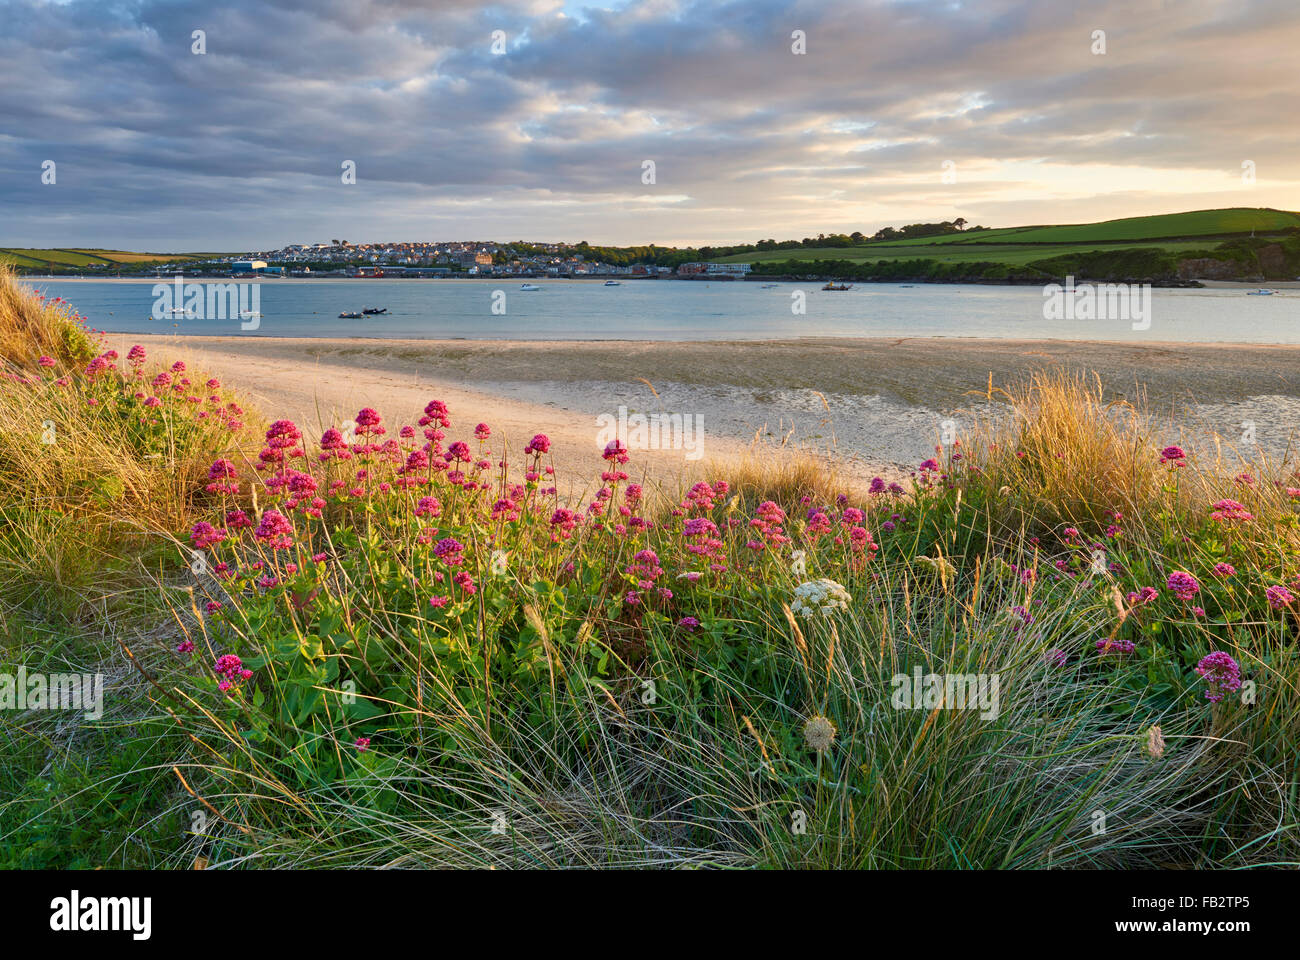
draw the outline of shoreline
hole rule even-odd
[[[766,282],[788,284],[824,282],[828,277],[800,280],[785,277],[754,274],[743,278],[721,277],[697,278],[603,275],[588,277],[527,277],[523,276],[439,277],[349,277],[331,276],[309,277],[259,277],[259,282],[279,284],[297,284],[351,282],[481,283],[490,281],[510,283],[586,283],[602,285],[611,278],[621,283],[652,281],[742,283]],[[1300,280],[1221,280],[1190,278],[1185,281],[1153,283],[1152,287],[1158,289],[1300,289]],[[1039,287],[1054,281],[1034,282],[1001,282],[978,280],[915,280],[855,280],[847,282],[865,285],[951,286],[964,284],[985,287]],[[166,276],[125,277],[58,276],[27,274],[18,276],[22,282],[39,281],[82,283],[129,283],[150,284],[174,282],[175,273]],[[189,282],[218,282],[245,281],[244,275],[185,274],[181,276]],[[1086,280],[1078,282],[1080,286],[1104,282]]]
[[[863,337],[855,335],[813,334],[802,336],[746,338],[651,339],[630,337],[546,338],[510,339],[499,337],[444,336],[440,337],[402,337],[353,335],[345,337],[305,335],[269,335],[251,331],[232,334],[161,333],[142,330],[101,331],[103,336],[170,339],[187,342],[268,341],[305,344],[320,343],[394,344],[430,348],[451,344],[489,346],[517,345],[560,346],[615,345],[636,347],[658,344],[680,347],[738,345],[765,347],[782,345],[797,346],[811,343],[848,346],[867,344],[897,344],[907,342],[930,342],[943,345],[985,344],[1012,347],[1034,344],[1057,347],[1064,346],[1096,347],[1212,350],[1240,348],[1254,348],[1283,351],[1300,350],[1300,344],[1277,341],[1148,341],[1083,338],[972,337],[956,335],[892,336]]]
[[[153,355],[180,356],[221,377],[272,417],[285,416],[316,428],[339,423],[364,405],[378,408],[388,423],[414,422],[424,404],[435,396],[451,404],[457,427],[481,420],[519,444],[539,431],[581,462],[599,463],[598,417],[629,413],[694,415],[706,439],[701,460],[689,460],[681,449],[634,451],[634,461],[663,474],[689,475],[711,460],[733,460],[756,451],[765,457],[782,444],[834,458],[856,475],[898,475],[932,454],[943,421],[953,419],[963,430],[999,403],[987,399],[988,388],[1008,388],[1041,369],[1097,374],[1108,393],[1197,429],[1235,436],[1242,421],[1253,420],[1270,451],[1284,450],[1300,417],[1300,345],[1097,341],[991,340],[972,338],[811,338],[744,341],[571,341],[441,340],[106,334],[104,335],[119,354],[138,341]]]
[[[880,344],[897,344],[907,342],[932,342],[938,344],[1023,346],[1028,345],[1075,345],[1143,349],[1149,348],[1230,349],[1234,348],[1300,351],[1300,343],[1237,341],[1133,341],[1080,338],[973,337],[936,334],[913,337],[884,336],[874,337],[822,335],[744,339],[711,338],[689,339],[603,338],[511,339],[499,337],[405,337],[361,336],[336,337],[268,335],[250,331],[237,334],[161,334],[153,331],[104,331],[104,337],[144,337],[182,342],[211,342],[267,341],[289,343],[337,344],[342,343],[374,344],[387,343],[433,347],[452,344],[472,344],[486,346],[526,345],[545,346],[611,344],[643,346],[655,345],[676,346],[717,346],[741,344],[752,346],[776,346],[818,343],[845,345]]]

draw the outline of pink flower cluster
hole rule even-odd
[[[1166,586],[1178,599],[1186,601],[1191,600],[1200,589],[1200,584],[1192,574],[1184,571],[1177,571],[1170,574],[1167,580]]]
[[[275,508],[269,508],[264,511],[261,519],[254,533],[255,539],[264,543],[274,550],[287,550],[293,546],[293,528],[291,522]]]
[[[1106,638],[1101,640],[1096,641],[1096,648],[1103,654],[1127,654],[1133,652],[1135,645],[1132,641],[1122,638]]]
[[[250,679],[253,675],[251,670],[244,668],[241,659],[235,654],[226,654],[218,658],[214,667],[216,674],[222,678],[218,684],[218,689],[226,695],[232,695],[236,692],[238,683]]]
[[[1202,658],[1194,671],[1206,681],[1208,688],[1205,693],[1206,699],[1216,703],[1221,701],[1226,693],[1236,692],[1241,686],[1240,669],[1236,662],[1229,654],[1215,651]]]
[[[1214,504],[1209,518],[1216,522],[1225,523],[1235,521],[1246,521],[1253,520],[1254,516],[1239,502],[1229,499],[1221,499]]]
[[[1172,445],[1162,449],[1160,457],[1160,462],[1162,465],[1168,463],[1175,467],[1186,467],[1186,455],[1182,448],[1177,446]]]

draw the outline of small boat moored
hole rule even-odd
[[[1267,296],[1274,295],[1275,291],[1270,289],[1261,288],[1255,291],[1248,291],[1246,295]]]
[[[846,291],[851,289],[851,285],[845,284],[841,284],[837,285],[832,282],[827,282],[821,289],[825,291]]]
[[[379,315],[386,314],[388,308],[371,308],[363,307],[362,313],[366,315]]]
[[[764,283],[761,287],[761,289],[774,289],[779,285],[776,283]]]
[[[619,281],[611,279],[604,281],[604,286],[620,286],[621,284]]]
[[[520,286],[520,291],[540,291],[541,287],[537,284],[525,283]]]
[[[344,319],[356,319],[362,317],[362,313],[355,311],[344,311],[339,314],[338,317]]]

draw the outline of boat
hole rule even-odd
[[[381,315],[387,313],[387,308],[367,308],[363,307],[362,313],[368,315]]]
[[[900,289],[909,289],[914,287],[914,285],[912,284],[902,284],[901,286],[900,284]]]
[[[362,317],[362,313],[354,311],[344,311],[337,316],[342,319],[357,319]]]
[[[1264,296],[1273,295],[1276,291],[1269,289],[1261,288],[1255,291],[1248,291],[1246,295],[1251,295]]]
[[[520,286],[520,291],[540,291],[541,287],[537,284],[525,283]]]
[[[762,285],[761,289],[771,289],[775,288],[779,285],[775,283],[766,283]]]
[[[604,286],[617,286],[621,285],[620,281],[609,279],[604,282]]]
[[[825,291],[846,291],[851,289],[851,285],[845,284],[841,284],[837,285],[832,282],[829,282],[821,288]]]

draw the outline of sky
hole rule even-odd
[[[1300,208],[1300,69],[1300,4],[1293,0],[1022,0],[809,2],[654,0],[632,2],[317,0],[0,0],[0,247],[96,247],[158,251],[251,251],[319,241],[516,240],[675,245],[750,243],[961,217],[984,226],[1080,222],[1221,206]]]

